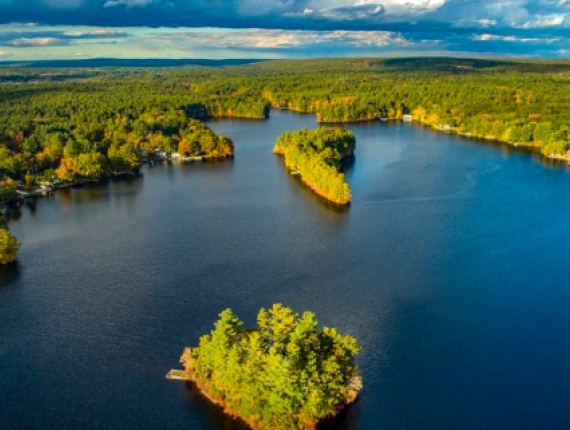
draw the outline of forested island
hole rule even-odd
[[[82,143],[82,137],[98,145],[106,133],[109,124],[111,134],[123,123],[141,138],[143,131],[152,131],[153,122],[137,121],[141,115],[160,116],[158,131],[169,137],[159,126],[164,125],[171,134],[179,121],[179,112],[187,117],[202,120],[214,117],[260,119],[268,118],[272,107],[314,114],[324,123],[387,120],[402,120],[405,116],[442,130],[536,148],[549,157],[566,157],[570,144],[570,109],[566,87],[570,79],[570,61],[483,60],[439,58],[378,59],[371,58],[258,62],[254,64],[222,68],[194,67],[163,69],[146,69],[0,68],[0,107],[4,113],[0,120],[0,160],[22,153],[40,155],[46,136],[39,130],[70,132]],[[54,154],[47,153],[38,160],[30,161],[30,157],[20,156],[14,161],[18,171],[41,169]],[[68,145],[65,139],[60,146]]]
[[[23,67],[7,63],[0,68],[0,205],[20,198],[16,193],[53,185],[55,180],[71,183],[124,174],[136,174],[144,158],[159,154],[184,158],[228,157],[234,153],[231,139],[215,135],[203,122],[211,118],[268,119],[271,109],[285,109],[316,115],[320,123],[341,123],[371,121],[415,121],[441,131],[528,147],[548,157],[570,161],[570,61],[425,58],[384,59],[374,58],[350,58],[321,60],[263,61],[252,64],[218,68],[201,66],[162,68],[112,68],[48,67]],[[350,201],[350,190],[337,169],[338,154],[316,164],[320,173],[292,154],[302,179],[323,196],[339,203]],[[323,175],[332,180],[320,183]],[[311,152],[310,160],[320,159]]]
[[[222,312],[211,333],[200,338],[199,346],[185,349],[180,359],[185,371],[171,371],[168,376],[173,379],[184,379],[193,381],[202,392],[214,402],[222,406],[226,413],[239,417],[255,430],[304,430],[315,429],[318,422],[325,418],[333,416],[356,399],[362,387],[362,382],[355,359],[361,348],[353,337],[340,334],[336,329],[328,328],[319,329],[314,313],[306,312],[300,315],[277,303],[270,310],[261,309],[257,318],[257,328],[245,329],[242,321],[229,309]]]
[[[353,156],[356,145],[356,141],[353,133],[336,127],[322,127],[316,130],[302,130],[295,132],[286,132],[279,137],[274,148],[274,153],[283,156],[286,166],[301,177],[302,181],[316,193],[330,201],[339,204],[349,204],[351,199],[351,190],[341,169],[341,161]]]

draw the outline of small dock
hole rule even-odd
[[[191,379],[187,376],[185,371],[173,369],[174,370],[170,370],[166,376],[166,379],[190,381]]]

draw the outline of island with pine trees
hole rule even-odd
[[[180,361],[184,366],[184,370],[169,372],[167,378],[193,381],[200,390],[212,401],[223,407],[226,413],[240,418],[255,430],[314,430],[321,420],[337,415],[341,410],[355,401],[362,387],[362,382],[355,359],[361,348],[353,337],[341,334],[334,328],[319,329],[317,319],[312,312],[304,312],[301,316],[280,304],[276,304],[270,309],[261,309],[257,317],[258,327],[246,330],[243,323],[231,309],[222,312],[211,333],[201,337],[197,347],[184,349]]]
[[[335,127],[321,127],[316,130],[302,130],[294,132],[285,132],[279,137],[274,148],[274,153],[283,156],[286,165],[293,173],[298,174],[304,183],[311,188],[314,192],[332,202],[344,205],[350,203],[351,197],[351,190],[341,169],[343,160],[348,158],[353,157],[356,146],[355,136],[352,132]]]

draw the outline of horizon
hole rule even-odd
[[[210,65],[227,67],[253,65],[266,62],[301,62],[347,60],[411,60],[415,59],[462,60],[520,63],[561,63],[570,62],[570,58],[548,57],[483,56],[453,55],[434,55],[428,54],[422,55],[421,53],[414,55],[352,56],[336,57],[316,57],[298,58],[294,57],[274,58],[228,58],[172,57],[162,57],[158,58],[146,57],[109,57],[71,58],[25,59],[0,59],[0,65],[31,65],[85,63],[96,62],[107,63],[116,62],[121,64],[130,62],[153,63],[175,63],[171,66],[166,65],[163,67],[203,66],[207,67]],[[125,66],[127,67],[145,67],[147,66]],[[105,65],[101,67],[113,67]]]

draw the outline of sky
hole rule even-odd
[[[570,0],[0,0],[0,60],[21,60],[87,58],[292,58],[370,56],[378,57],[424,55],[568,58],[570,54]]]

